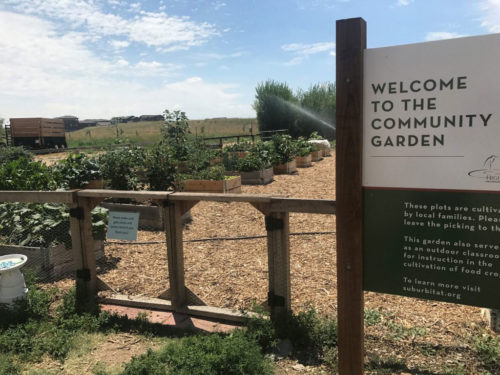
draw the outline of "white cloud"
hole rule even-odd
[[[487,0],[482,2],[481,7],[484,14],[482,18],[481,26],[485,27],[488,31],[492,33],[496,33],[500,32],[500,0]]]
[[[215,10],[217,11],[218,10],[223,7],[227,6],[228,5],[224,2],[220,1],[216,1],[213,5]]]
[[[411,4],[415,0],[397,0],[397,5],[400,6],[407,6]]]
[[[6,117],[53,117],[65,114],[73,114],[81,118],[108,118],[124,113],[142,114],[147,113],[159,113],[166,108],[179,108],[187,112],[191,118],[254,115],[250,105],[240,103],[241,99],[237,93],[232,93],[238,88],[234,85],[206,82],[198,77],[182,80],[172,80],[176,73],[182,66],[154,60],[144,60],[137,63],[131,63],[122,57],[111,62],[102,57],[91,52],[86,45],[87,36],[76,32],[61,35],[52,23],[30,16],[0,11],[0,34],[10,36],[6,38],[0,38],[0,49],[2,53],[0,61],[0,102],[5,111],[1,114]],[[148,83],[144,77],[154,77],[153,84]]]
[[[5,2],[13,7],[18,12],[45,17],[49,19],[56,19],[67,27],[84,30],[93,38],[107,36],[121,36],[129,40],[157,47],[162,51],[167,52],[201,45],[211,38],[219,34],[214,25],[207,23],[198,23],[191,20],[187,17],[180,17],[170,16],[163,12],[149,12],[141,11],[140,14],[131,19],[126,19],[118,15],[105,13],[100,9],[97,2],[90,0],[67,0],[63,1],[57,0],[5,0]],[[137,10],[137,3],[130,5]]]
[[[114,49],[120,49],[128,47],[130,44],[130,42],[123,40],[112,40],[109,42]]]
[[[428,41],[442,40],[447,39],[458,38],[466,36],[467,35],[450,32],[428,32],[425,37],[425,40]]]
[[[300,64],[301,62],[305,60],[311,55],[319,53],[327,52],[331,55],[335,53],[334,51],[335,47],[335,43],[331,42],[319,42],[317,43],[308,44],[298,43],[293,43],[284,45],[281,47],[284,51],[293,53],[295,56],[290,60],[283,65],[287,66],[291,66]]]

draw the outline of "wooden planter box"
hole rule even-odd
[[[241,181],[243,185],[264,185],[269,183],[274,180],[274,176],[273,167],[268,168],[263,170],[247,172],[241,172]]]
[[[241,176],[234,176],[233,178],[222,180],[184,180],[183,183],[184,187],[184,191],[189,192],[197,192],[220,193],[241,193]]]
[[[296,164],[297,168],[304,168],[311,167],[312,165],[312,155],[310,154],[306,156],[300,156],[296,157]]]
[[[273,168],[274,174],[290,174],[297,173],[296,160],[297,159],[293,159],[293,160],[284,164],[282,164],[274,165]]]
[[[107,209],[111,211],[126,212],[139,212],[139,229],[144,230],[163,230],[163,222],[161,216],[161,212],[158,206],[153,206],[129,204],[112,203],[102,202],[99,206]],[[187,211],[182,217],[182,222],[184,225],[192,222],[191,211]]]
[[[322,151],[320,150],[316,151],[314,151],[311,153],[312,161],[315,162],[322,160]]]
[[[324,157],[328,157],[331,156],[331,149],[330,147],[326,147],[321,149],[322,153],[323,158]]]
[[[58,278],[75,271],[76,267],[74,263],[72,250],[65,247],[63,243],[46,248],[40,247],[32,247],[13,245],[0,245],[0,256],[11,254],[22,254],[28,257],[26,267],[35,270],[37,274],[42,280],[48,278]],[[104,241],[98,240],[94,240],[95,259],[98,260],[104,257]]]

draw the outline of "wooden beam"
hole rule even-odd
[[[114,294],[109,297],[104,297],[99,300],[100,303],[134,307],[138,308],[153,309],[163,311],[173,311],[175,310],[171,302],[162,299],[139,296],[130,296],[119,294]],[[195,316],[231,322],[245,322],[248,316],[254,316],[254,314],[250,313],[246,315],[238,311],[227,309],[208,306],[193,306],[189,305],[177,310],[177,312],[196,317]]]
[[[272,198],[270,209],[271,212],[298,212],[302,213],[323,214],[336,214],[336,202],[332,200],[301,199],[289,198]]]
[[[183,243],[182,212],[182,202],[167,202],[162,208],[162,216],[164,219],[165,232],[167,245],[167,253],[170,289],[172,304],[175,310],[185,307],[187,303],[187,296],[185,284],[184,264]]]
[[[168,191],[159,192],[157,191],[127,191],[117,190],[95,189],[85,189],[77,191],[77,197],[101,198],[106,198],[110,197],[117,198],[132,198],[138,200],[160,200],[167,199],[172,192]]]
[[[27,191],[0,191],[0,202],[21,202],[44,203],[63,203],[70,204],[75,201],[75,193],[72,191]]]
[[[366,47],[366,22],[360,18],[336,21],[336,65],[337,69],[336,80],[336,158],[337,236],[337,257],[339,370],[339,375],[363,375],[364,347],[364,325],[363,318],[364,304],[362,286],[362,161],[363,89],[363,54]]]
[[[207,201],[230,202],[246,202],[253,203],[251,202],[262,203],[270,203],[271,199],[271,196],[259,195],[236,194],[208,193],[202,193],[196,192],[192,193],[186,192],[177,192],[169,195],[169,200],[174,201],[193,201],[191,200],[200,201]]]

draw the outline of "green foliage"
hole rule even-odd
[[[312,144],[308,142],[305,138],[301,137],[299,137],[295,142],[298,151],[297,152],[298,156],[302,156],[303,157],[309,155],[313,150]]]
[[[265,169],[271,166],[270,158],[263,158],[257,151],[253,151],[243,157],[238,159],[236,166],[236,170],[242,172],[246,172],[257,171]]]
[[[289,339],[293,345],[294,351],[294,355],[304,362],[313,363],[322,361],[326,364],[330,363],[333,367],[336,362],[336,349],[338,341],[337,324],[337,320],[324,317],[320,317],[314,308],[311,307],[306,310],[302,311],[297,314],[288,313],[278,316],[271,322],[267,317],[267,313],[263,313],[261,309],[257,310],[258,316],[248,318],[246,335],[250,338],[258,343],[266,351],[274,348],[279,339]]]
[[[141,147],[132,146],[109,151],[99,157],[99,161],[102,173],[108,187],[117,190],[137,190],[139,186],[138,172],[144,163],[144,151]]]
[[[331,139],[335,138],[335,108],[336,96],[335,84],[329,83],[312,85],[307,91],[299,90],[295,95],[286,83],[269,80],[256,86],[256,99],[253,107],[256,111],[260,131],[287,129],[290,135],[295,138],[300,136],[307,137],[312,131],[317,132],[325,138]]]
[[[474,348],[478,355],[481,361],[487,365],[498,368],[500,367],[500,336],[495,336],[488,334],[484,334],[478,337],[474,341]]]
[[[0,203],[0,234],[4,243],[13,244],[24,246],[38,246],[45,247],[56,244],[64,244],[67,248],[71,248],[71,242],[69,218],[69,213],[67,205],[47,203],[43,204],[25,203]],[[93,237],[99,240],[103,240],[106,234],[107,216],[107,210],[99,207],[92,211],[92,225]]]
[[[186,175],[187,179],[208,180],[223,180],[226,178],[225,174],[225,170],[223,166],[211,166],[205,169],[193,171]]]
[[[188,159],[189,151],[187,144],[187,137],[189,133],[189,121],[185,113],[181,111],[175,111],[171,112],[165,109],[164,114],[165,121],[164,132],[165,137],[164,141],[168,143],[171,147],[175,158],[180,161],[184,161]]]
[[[317,133],[319,132],[313,131],[309,136],[308,140],[322,140],[325,138],[319,134]]]
[[[369,309],[365,309],[364,312],[364,321],[366,326],[374,326],[380,324],[382,320],[382,314],[377,310]]]
[[[123,375],[153,374],[198,375],[216,375],[221,374],[230,375],[234,374],[261,375],[272,374],[273,370],[269,361],[263,358],[256,343],[248,339],[242,331],[236,331],[226,336],[215,334],[186,338],[172,342],[160,351],[156,352],[150,350],[145,354],[135,358],[126,366]]]
[[[243,142],[231,144],[224,147],[225,152],[226,151],[233,152],[239,152],[250,151],[254,148],[254,144],[252,142],[248,141],[243,141]]]
[[[273,164],[283,164],[292,161],[296,156],[298,151],[296,143],[292,139],[291,135],[279,135],[275,134],[271,139]]]
[[[391,333],[391,337],[396,340],[401,340],[411,338],[418,336],[425,336],[428,332],[426,328],[416,326],[414,327],[406,327],[400,324],[389,321],[387,325]]]
[[[302,136],[307,136],[313,131],[318,133],[326,139],[335,139],[335,129],[326,124],[333,126],[335,123],[336,101],[336,87],[334,83],[324,83],[312,85],[306,92],[299,91],[297,95],[298,99],[303,110],[298,113],[297,126]]]
[[[58,187],[58,183],[51,169],[41,162],[39,161],[31,161],[31,159],[25,157],[21,157],[17,159],[0,165],[0,190],[54,190]]]
[[[65,188],[72,188],[72,189],[85,187],[91,180],[97,180],[102,178],[101,169],[97,159],[89,157],[82,153],[77,154],[71,153],[67,158],[62,160],[54,166],[54,170],[60,177],[61,184]]]
[[[160,142],[152,147],[152,148],[145,153],[144,162],[145,172],[149,185],[149,189],[161,191],[168,190],[173,190],[175,187],[175,183],[178,179],[177,164],[174,157],[172,148],[168,144]]]
[[[15,362],[14,361],[12,357],[8,357],[7,355],[3,354],[0,353],[0,375],[16,375],[21,374],[21,369],[19,365]]]
[[[296,97],[286,83],[282,83],[272,80],[267,80],[266,82],[258,84],[256,88],[256,99],[254,103],[254,108],[257,114],[257,118],[259,125],[259,130],[264,131],[288,129],[292,132],[295,128],[296,115],[291,108],[291,104],[297,103]]]
[[[33,161],[33,154],[26,150],[22,147],[1,147],[0,150],[0,164],[2,164],[10,162],[16,160],[20,158],[23,158],[27,160]]]
[[[403,359],[398,358],[394,356],[391,356],[386,359],[383,359],[378,356],[373,357],[375,358],[370,359],[365,368],[373,372],[378,375],[392,375],[396,371],[400,372],[403,370],[407,370],[407,367]]]

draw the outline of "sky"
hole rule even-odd
[[[500,32],[500,0],[218,0],[0,0],[0,117],[54,117],[73,114],[81,119],[162,113],[165,109],[185,111],[190,119],[221,117],[256,117],[253,107],[256,85],[270,79],[286,83],[294,90],[307,90],[312,84],[335,81],[335,20],[362,16],[367,23],[368,48],[372,48]]]

